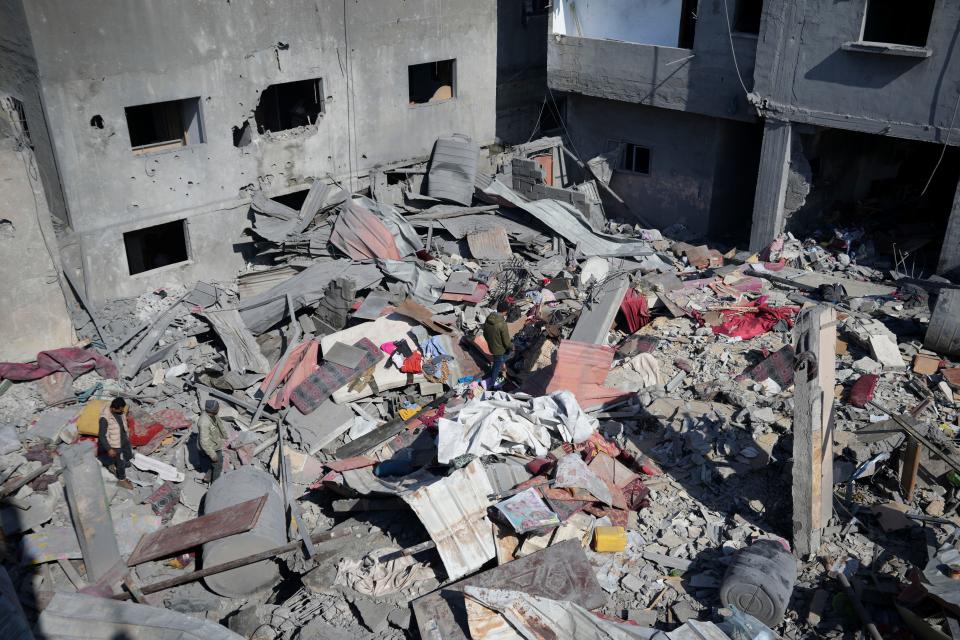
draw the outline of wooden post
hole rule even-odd
[[[819,551],[822,529],[828,524],[833,512],[833,423],[831,419],[834,399],[835,374],[836,310],[830,306],[820,305],[802,311],[794,328],[794,344],[797,360],[795,380],[793,435],[793,527],[795,552],[802,557],[808,557]]]

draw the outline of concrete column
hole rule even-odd
[[[960,181],[958,183],[944,239],[937,268],[937,274],[949,277],[956,278],[960,277]]]
[[[750,243],[750,251],[759,251],[768,245],[784,229],[784,206],[789,170],[792,136],[792,126],[790,122],[769,120],[765,120],[759,172],[756,188]]]

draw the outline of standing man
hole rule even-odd
[[[102,464],[118,478],[118,484],[132,490],[132,485],[125,477],[125,472],[133,457],[132,448],[129,441],[126,415],[128,408],[123,398],[116,398],[108,405],[104,406],[99,420],[98,443],[99,456]]]
[[[490,388],[495,388],[500,373],[504,365],[510,357],[512,349],[512,342],[507,325],[506,316],[510,307],[506,300],[501,300],[496,307],[496,311],[488,316],[483,326],[483,333],[489,351],[493,357],[489,382]]]
[[[199,444],[201,449],[212,462],[212,473],[211,482],[215,481],[221,474],[223,466],[223,446],[230,435],[219,416],[219,404],[217,400],[209,399],[205,402],[204,411],[198,419]]]

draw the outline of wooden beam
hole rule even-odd
[[[833,494],[833,431],[832,411],[834,398],[835,374],[836,310],[825,304],[802,311],[794,328],[794,348],[797,355],[797,370],[795,375],[793,477],[792,481],[794,546],[801,557],[808,557],[816,553],[820,545],[822,531],[832,516]]]

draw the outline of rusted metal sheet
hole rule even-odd
[[[624,391],[603,386],[612,364],[614,349],[605,346],[566,340],[561,342],[557,352],[556,363],[550,380],[546,388],[547,393],[563,390],[571,391],[584,409],[604,404],[628,394]]]
[[[452,331],[452,327],[437,322],[433,320],[433,313],[429,309],[410,298],[406,298],[404,302],[395,308],[395,313],[412,319],[416,321],[436,333],[448,333]]]
[[[456,579],[475,571],[497,554],[493,533],[493,525],[487,517],[487,509],[492,505],[488,497],[493,490],[482,465],[477,459],[470,464],[446,477],[401,496],[412,508],[434,541],[449,578]]]
[[[467,241],[471,254],[475,259],[486,260],[509,260],[513,255],[506,231],[503,227],[494,227],[490,229],[468,234]]]
[[[578,540],[567,540],[527,556],[507,563],[461,581],[415,600],[412,605],[423,640],[466,640],[471,637],[463,591],[466,586],[489,588],[506,588],[556,600],[577,602],[586,609],[595,609],[606,605],[606,597]]]
[[[330,242],[353,260],[363,260],[377,258],[401,260],[402,256],[393,235],[383,222],[360,203],[353,200],[343,206],[333,227]]]
[[[167,556],[205,543],[248,531],[256,525],[268,496],[262,496],[167,528],[144,535],[127,561],[127,565],[132,567],[147,561]]]

